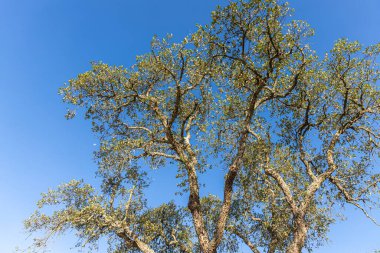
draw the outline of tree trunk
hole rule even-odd
[[[125,231],[116,234],[121,238],[127,243],[129,244],[130,243],[134,244],[134,246],[138,248],[142,253],[155,253],[155,251],[146,243],[142,241],[135,235],[132,232],[126,225],[124,228]]]
[[[294,237],[291,243],[288,247],[286,251],[286,253],[301,253],[302,250],[305,245],[307,234],[308,229],[305,221],[303,217],[302,217],[295,219],[294,236]]]
[[[277,240],[271,240],[271,241],[269,245],[267,253],[275,253],[277,246],[276,248],[277,244]]]
[[[155,251],[148,246],[148,245],[137,239],[135,242],[140,250],[144,253],[155,253]]]

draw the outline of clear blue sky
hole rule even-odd
[[[0,253],[11,253],[16,245],[25,245],[27,236],[22,229],[22,221],[32,213],[41,192],[73,178],[84,178],[92,182],[96,167],[92,159],[96,141],[90,130],[90,124],[82,119],[67,121],[63,118],[66,108],[57,93],[57,89],[75,75],[88,69],[90,61],[99,60],[111,64],[128,66],[134,62],[135,55],[149,51],[150,38],[155,34],[162,35],[172,32],[178,40],[195,29],[195,23],[203,24],[208,22],[211,10],[218,4],[224,4],[225,1],[209,0],[41,0],[0,0],[0,203]],[[296,8],[296,17],[308,21],[316,30],[316,37],[311,44],[321,55],[330,48],[335,40],[342,36],[361,41],[366,44],[380,42],[380,0],[306,0],[300,1],[290,0],[292,6]],[[365,219],[359,212],[348,210],[348,221],[333,226],[330,234],[331,242],[326,246],[315,251],[319,253],[367,253],[376,248],[380,249],[380,229]],[[153,194],[157,188],[169,194],[173,188],[166,187],[174,182],[173,175],[162,171],[165,175],[158,176],[149,195]],[[73,239],[69,236],[55,241],[51,248],[53,253],[78,252],[70,249],[73,245]],[[157,203],[164,198],[155,195]],[[221,182],[215,182],[215,190]],[[166,176],[170,182],[164,182]]]

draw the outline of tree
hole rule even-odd
[[[380,176],[373,167],[374,156],[379,152],[380,93],[377,85],[380,75],[377,59],[380,53],[380,44],[364,48],[359,42],[351,42],[346,39],[338,40],[330,53],[320,59],[307,43],[314,31],[304,22],[290,19],[291,10],[286,3],[276,0],[238,0],[213,12],[211,24],[202,27],[179,43],[173,43],[170,36],[161,40],[153,38],[151,52],[137,58],[137,63],[129,69],[93,62],[92,69],[73,79],[60,91],[67,103],[86,109],[86,118],[92,121],[94,132],[98,133],[101,143],[97,157],[99,161],[99,174],[104,178],[100,194],[94,188],[79,181],[73,181],[45,194],[39,204],[40,209],[47,205],[58,205],[58,210],[48,216],[39,210],[26,221],[26,227],[30,232],[46,230],[46,237],[36,241],[36,246],[43,246],[48,238],[72,228],[78,231],[82,246],[106,236],[110,242],[110,252],[237,252],[240,240],[254,252],[276,252],[299,253],[304,248],[312,249],[322,243],[340,205],[353,205],[376,223],[369,210],[378,206]],[[147,161],[150,168],[161,168],[173,163],[183,181],[181,186],[188,196],[188,207],[177,206],[173,201],[156,208],[149,208],[143,195],[144,188],[148,187],[147,172],[141,161]],[[225,172],[223,196],[201,196],[198,175],[211,167],[217,167]],[[71,118],[76,114],[70,111],[67,116]]]

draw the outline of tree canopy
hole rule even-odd
[[[198,27],[197,31],[179,42],[173,42],[171,36],[153,39],[150,53],[137,57],[136,64],[128,68],[96,62],[89,71],[78,75],[60,90],[65,102],[86,109],[85,117],[90,120],[101,144],[96,156],[99,163],[98,173],[103,180],[100,190],[82,181],[72,181],[46,193],[38,204],[38,210],[24,223],[29,232],[46,231],[46,235],[35,240],[36,249],[44,247],[50,237],[74,228],[80,240],[77,246],[92,245],[101,238],[108,238],[110,252],[172,252],[191,253],[237,252],[243,243],[254,252],[276,252],[299,253],[305,248],[312,250],[326,240],[329,227],[334,221],[342,205],[353,205],[376,224],[370,210],[379,206],[380,175],[373,164],[380,147],[380,92],[378,86],[380,71],[377,59],[380,53],[380,44],[366,47],[356,41],[340,38],[329,53],[321,58],[308,43],[314,34],[308,23],[291,19],[292,10],[287,3],[279,0],[239,0],[214,10],[211,24]],[[160,169],[165,167],[175,168],[182,181],[179,187],[188,198],[188,206],[181,206],[173,201],[153,208],[148,205],[143,191],[149,186],[149,169]],[[224,172],[223,196],[203,195],[198,176],[212,167]],[[55,206],[53,213],[44,212],[46,206]],[[76,112],[70,110],[66,117],[73,118]]]

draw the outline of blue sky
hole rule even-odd
[[[96,140],[90,130],[90,124],[79,118],[71,121],[66,121],[64,117],[66,107],[57,93],[58,88],[77,74],[89,69],[89,61],[99,60],[111,64],[128,66],[133,64],[136,55],[149,51],[150,40],[154,34],[163,35],[171,32],[178,40],[195,29],[195,24],[204,24],[209,21],[210,13],[217,4],[224,4],[226,1],[210,0],[104,0],[0,0],[0,183],[0,253],[11,253],[16,245],[25,246],[27,236],[22,229],[22,221],[32,213],[41,192],[73,178],[84,178],[91,182],[96,168],[91,154],[96,148]],[[311,45],[321,54],[330,49],[334,41],[340,37],[346,37],[352,40],[359,40],[365,44],[380,42],[380,0],[306,0],[300,1],[290,0],[291,5],[296,8],[296,18],[308,21],[316,30],[316,36]],[[380,249],[380,228],[372,224],[358,212],[348,209],[348,220],[333,226],[330,235],[331,243],[315,251],[319,253],[341,252],[350,253],[367,253],[376,248]],[[149,194],[153,196],[156,188],[170,195],[174,188],[166,187],[175,183],[173,175],[168,172],[157,173],[157,177]],[[72,249],[74,239],[68,236],[52,242],[51,250],[55,253],[78,252]],[[154,196],[158,203],[162,196]],[[215,189],[221,182],[214,182]]]

